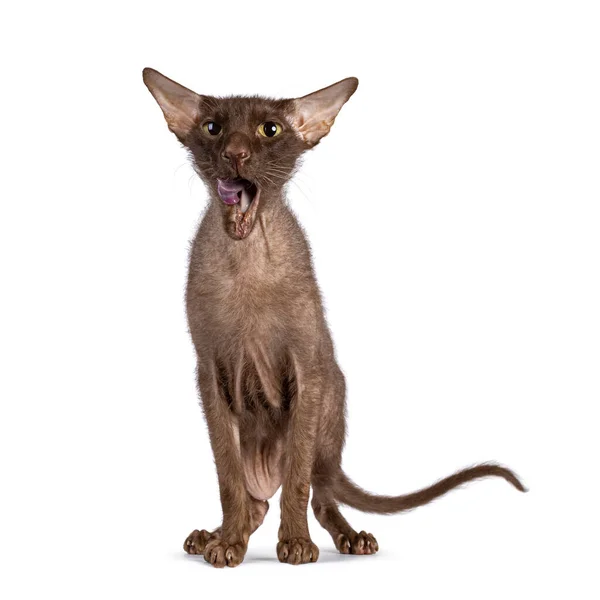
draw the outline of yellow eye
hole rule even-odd
[[[213,136],[215,136],[219,134],[222,128],[221,125],[213,121],[209,121],[202,126],[203,130]]]
[[[258,133],[264,137],[268,137],[270,138],[274,137],[278,135],[282,132],[282,126],[274,122],[268,121],[260,125],[258,129]]]

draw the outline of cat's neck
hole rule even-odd
[[[276,201],[272,198],[265,198],[265,203],[261,206],[250,234],[244,240],[234,240],[225,232],[223,211],[218,198],[211,200],[192,245],[189,270],[191,287],[198,286],[208,294],[215,293],[217,305],[231,298],[249,297],[255,300],[268,290],[283,297],[296,298],[302,289],[313,297],[319,297],[309,246],[302,229],[291,211],[280,196]]]
[[[198,232],[197,242],[203,246],[214,256],[219,258],[234,270],[240,268],[247,269],[250,263],[258,273],[262,268],[271,269],[291,264],[301,266],[311,262],[307,242],[300,226],[285,201],[282,189],[276,193],[261,196],[255,223],[248,237],[242,240],[233,240],[225,231],[222,207],[222,201],[217,197],[212,197],[204,219]]]

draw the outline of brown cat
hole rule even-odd
[[[312,506],[319,523],[330,533],[340,553],[373,554],[379,549],[375,537],[363,531],[358,534],[339,512],[338,503],[373,513],[394,513],[420,506],[472,479],[493,475],[502,477],[521,491],[525,489],[512,471],[492,463],[462,470],[423,490],[397,497],[371,495],[352,483],[340,468],[345,435],[345,380],[336,360],[313,270],[309,246],[296,219],[285,203],[283,188],[292,175],[300,155],[327,135],[340,109],[357,88],[358,80],[352,77],[299,99],[276,100],[258,97],[211,97],[195,93],[151,69],[143,70],[144,82],[162,109],[169,128],[189,151],[195,168],[207,186],[211,199],[192,246],[186,299],[189,326],[197,355],[197,380],[217,469],[223,513],[223,524],[212,532],[194,530],[183,544],[187,553],[200,554],[215,567],[236,566],[243,561],[250,535],[260,526],[268,509],[267,501],[282,486],[278,555],[279,561],[297,565],[316,561],[320,553],[308,534],[307,509],[311,485],[313,490]]]

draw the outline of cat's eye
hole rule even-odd
[[[282,132],[282,126],[277,123],[270,121],[260,124],[258,129],[258,133],[264,137],[268,137],[270,138],[274,137],[278,135]]]
[[[209,121],[202,126],[203,130],[213,136],[214,136],[218,135],[221,131],[222,129],[221,125],[213,121]]]

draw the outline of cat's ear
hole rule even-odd
[[[340,81],[330,86],[300,98],[294,100],[294,112],[292,118],[294,127],[301,137],[309,146],[313,146],[319,142],[321,138],[327,135],[337,115],[342,107],[356,90],[358,86],[358,79],[352,77]]]
[[[180,140],[184,139],[196,124],[199,116],[201,97],[197,94],[163,75],[154,69],[147,68],[143,69],[143,81],[161,108],[169,128]]]

